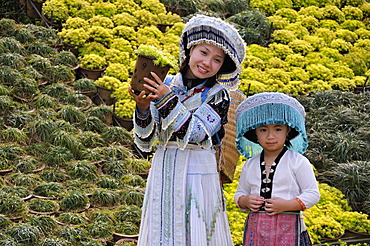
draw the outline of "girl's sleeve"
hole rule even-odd
[[[300,202],[301,205],[303,209],[304,210],[313,206],[317,203],[319,202],[320,196],[320,195],[316,178],[313,169],[312,165],[309,162],[307,158],[304,158],[302,162],[302,163],[297,170],[295,175],[299,186],[301,191],[300,195],[296,197],[297,201]]]
[[[175,137],[180,144],[180,146],[184,146],[188,143],[200,143],[211,138],[214,135],[222,129],[222,125],[227,123],[227,116],[230,100],[228,92],[224,89],[219,91],[193,112],[190,111],[179,101],[177,96],[171,92],[159,101],[154,104],[158,110],[161,121],[161,128],[164,130],[168,129],[170,133],[171,137]]]
[[[250,189],[247,184],[246,180],[247,174],[246,168],[248,164],[248,160],[244,165],[241,172],[238,185],[237,190],[234,196],[235,203],[236,203],[239,208],[239,200],[242,196],[246,196],[251,194]],[[242,209],[240,210],[244,211],[247,209]]]

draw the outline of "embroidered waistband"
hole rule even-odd
[[[179,148],[179,144],[178,143],[174,141],[172,141],[168,142],[164,147],[164,145],[160,145],[159,148],[167,149],[170,148]],[[196,144],[187,144],[185,148],[186,149],[197,149],[202,150],[205,149],[200,146]]]

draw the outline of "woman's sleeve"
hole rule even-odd
[[[230,98],[228,92],[223,89],[215,94],[198,108],[194,112],[190,112],[178,99],[178,97],[171,93],[155,104],[159,112],[162,123],[162,128],[165,129],[170,128],[170,131],[174,137],[185,145],[188,143],[199,143],[210,138],[222,129],[222,125],[227,123],[227,114],[230,102]]]
[[[304,158],[301,164],[297,170],[295,175],[299,186],[301,191],[301,193],[296,199],[300,202],[303,209],[304,210],[313,206],[318,202],[319,202],[320,196],[320,195],[317,182],[314,173],[312,165],[309,163],[308,159]]]
[[[154,119],[150,109],[142,115],[136,108],[134,115],[134,141],[141,151],[148,152],[152,151],[151,150],[152,143],[154,142],[155,128]]]

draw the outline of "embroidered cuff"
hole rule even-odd
[[[160,99],[153,104],[158,108],[161,108],[167,101],[168,99],[175,95],[174,94],[171,90],[170,92],[165,95]]]
[[[297,197],[295,197],[295,200],[298,201],[301,206],[301,207],[303,211],[307,209],[305,205],[302,201],[302,200]]]
[[[148,116],[150,111],[149,107],[148,110],[144,113],[140,113],[137,106],[136,107],[136,114],[138,118],[142,119],[146,119]]]

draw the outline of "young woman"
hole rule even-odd
[[[245,55],[245,44],[235,28],[221,19],[202,15],[198,15],[192,18],[186,25],[181,36],[180,47],[180,72],[173,76],[167,76],[163,82],[153,73],[154,80],[145,79],[146,83],[145,87],[152,92],[146,97],[143,90],[138,96],[130,91],[137,105],[134,120],[135,143],[143,151],[150,151],[155,144],[157,149],[152,160],[152,165],[148,178],[144,200],[138,245],[145,246],[153,245],[157,246],[162,245],[224,246],[233,245],[227,220],[216,160],[214,145],[218,143],[224,135],[223,125],[227,123],[227,115],[230,98],[226,88],[237,86],[241,65]]]
[[[235,197],[235,201],[240,209],[250,211],[245,223],[244,236],[244,245],[283,245],[287,246],[306,245],[312,245],[303,220],[302,211],[316,204],[320,197],[318,188],[312,166],[303,155],[307,147],[307,138],[305,128],[305,111],[303,107],[297,100],[282,93],[266,92],[254,95],[244,100],[238,107],[236,112],[237,130],[236,143],[239,151],[248,159],[243,167]]]

